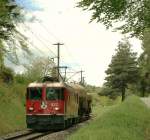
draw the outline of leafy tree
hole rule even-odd
[[[18,14],[15,10],[17,6],[14,2],[7,0],[0,0],[0,7],[1,5],[0,10],[0,38],[3,39],[8,39],[9,35],[10,37],[11,32],[15,27],[13,22],[15,18],[16,18]]]
[[[84,86],[87,92],[90,93],[98,93],[101,89],[101,87],[94,86],[89,84],[85,84]]]
[[[31,82],[36,81],[41,81],[44,76],[49,76],[56,77],[57,75],[57,71],[56,71],[54,62],[46,58],[37,58],[33,60],[30,65],[27,65],[25,66],[26,70],[25,75],[29,82],[30,80],[30,82],[33,81]]]
[[[104,24],[107,28],[111,27],[120,21],[123,21],[121,26],[118,26],[117,30],[122,30],[123,33],[129,33],[129,32],[134,36],[141,36],[146,28],[150,28],[150,1],[148,0],[80,0],[80,1],[77,6],[83,8],[83,10],[87,10],[92,11],[92,16],[91,21],[95,20]]]
[[[132,52],[131,50],[131,46],[128,41],[124,41],[126,42],[119,42],[118,47],[116,50],[116,53],[112,58],[111,62],[106,72],[107,75],[105,79],[106,81],[105,85],[114,90],[118,90],[121,92],[122,98],[122,102],[125,98],[125,94],[127,86],[128,88],[128,84],[135,83],[138,77],[138,71],[136,57],[136,53]]]
[[[1,74],[3,73],[4,75],[4,70],[7,74],[7,67],[5,67],[4,60],[6,57],[12,62],[17,64],[19,62],[18,59],[16,51],[19,47],[24,51],[22,52],[29,54],[29,52],[26,41],[28,39],[16,29],[17,25],[17,24],[23,21],[24,17],[22,14],[21,9],[15,2],[14,0],[0,0],[0,72]],[[2,78],[6,77],[1,75],[1,78],[4,77]],[[10,77],[11,79],[11,74]],[[2,79],[4,80],[6,79]]]
[[[14,0],[0,0],[0,50],[1,56],[7,54],[10,58],[9,60],[14,62],[17,63],[18,59],[17,57],[16,50],[19,46],[24,52],[29,53],[29,52],[26,41],[27,39],[24,35],[19,32],[16,27],[17,27],[19,23],[23,22],[25,20],[24,16],[25,17],[22,13],[22,8],[18,6]]]
[[[103,96],[107,96],[112,99],[116,99],[118,95],[119,97],[120,93],[119,93],[118,89],[114,89],[108,86],[106,86],[104,85],[101,89],[99,93],[98,94],[98,95]]]
[[[8,83],[12,83],[14,80],[14,72],[11,68],[7,67],[5,67],[1,70],[3,71],[0,71],[0,79],[4,80],[3,81],[3,82]]]

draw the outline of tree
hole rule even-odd
[[[22,34],[18,31],[16,27],[17,27],[19,23],[23,22],[25,20],[24,16],[25,17],[22,13],[22,8],[18,6],[14,0],[0,0],[0,51],[1,57],[4,57],[4,54],[6,57],[6,54],[11,57],[10,61],[12,61],[16,63],[18,60],[16,52],[17,48],[20,47],[24,52],[29,53],[28,47],[26,42],[27,38]],[[1,62],[3,59],[0,58]],[[1,63],[3,63],[2,61]]]
[[[136,57],[136,53],[132,52],[131,50],[131,46],[128,41],[125,40],[124,42],[119,42],[118,46],[116,50],[116,53],[112,58],[111,62],[106,72],[107,75],[105,79],[106,81],[105,85],[114,90],[118,90],[121,92],[122,98],[122,102],[125,98],[125,94],[127,86],[128,88],[128,84],[135,83],[138,77],[138,71]]]
[[[111,27],[117,23],[121,21],[122,21],[122,25],[115,29],[122,30],[123,33],[131,33],[131,35],[136,36],[142,36],[144,31],[146,28],[150,28],[150,1],[148,0],[82,0],[78,3],[78,7],[84,8],[82,9],[92,11],[92,16],[91,21],[95,20],[104,24],[107,28]]]
[[[53,61],[52,61],[47,58],[37,58],[33,60],[30,65],[25,66],[26,70],[25,75],[29,82],[30,80],[30,82],[33,81],[31,82],[36,81],[41,81],[44,76],[50,76],[55,78],[56,76],[57,78],[57,72],[56,67]]]
[[[103,96],[107,96],[111,99],[116,99],[120,94],[120,93],[117,89],[113,89],[110,87],[106,85],[106,87],[104,84],[103,86],[98,94],[98,95]]]
[[[31,54],[30,53],[28,49],[28,46],[26,42],[27,38],[17,30],[17,24],[23,21],[24,17],[21,13],[22,10],[21,9],[16,3],[14,0],[0,0],[0,68],[1,78],[2,78],[6,77],[1,74],[7,73],[8,68],[6,67],[4,63],[4,59],[7,57],[10,61],[16,64],[19,62],[16,51],[19,47],[23,50],[23,53]],[[10,77],[11,79],[11,75],[10,73]],[[9,76],[8,73],[7,76]],[[3,80],[5,80],[4,78]]]
[[[1,70],[3,71],[0,71],[0,79],[4,80],[3,81],[3,82],[8,83],[12,83],[14,80],[14,72],[11,68],[7,67],[5,67]]]
[[[146,92],[150,92],[150,37],[149,39],[150,33],[150,29],[146,29],[144,32],[143,40],[142,49],[143,47],[143,52],[139,58],[139,62],[140,74],[140,87],[142,94],[143,98],[144,97]]]
[[[19,13],[18,13],[14,10],[18,7],[17,6],[14,2],[7,0],[0,0],[0,7],[1,5],[0,10],[0,38],[3,39],[8,39],[9,35],[10,37],[11,32],[15,27],[13,22],[15,18],[16,18]]]

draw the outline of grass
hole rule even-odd
[[[25,85],[17,84],[12,85],[8,85],[1,83],[0,84],[0,135],[1,135],[18,130],[22,129],[26,127],[25,118],[25,108],[24,106],[25,100],[24,96],[25,92]]]
[[[133,96],[131,96],[126,99],[126,101],[115,106],[109,107],[109,109],[102,109],[103,113],[98,110],[95,112],[99,111],[100,115],[94,120],[90,123],[79,130],[70,136],[69,135],[68,140],[150,140],[150,109],[146,107],[144,103],[137,97]]]
[[[96,119],[109,110],[115,105],[119,103],[120,103],[120,97],[119,97],[115,100],[113,100],[105,96],[100,96],[96,93],[90,93],[88,94],[92,95],[92,116]]]
[[[92,105],[95,106],[99,105],[104,106],[111,106],[116,104],[120,102],[121,100],[120,101],[121,97],[118,97],[114,100],[109,98],[105,96],[100,96],[96,93],[87,93],[92,96]]]

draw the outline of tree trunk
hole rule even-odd
[[[141,84],[141,92],[143,98],[145,96],[146,84],[145,79],[142,79]]]
[[[125,88],[123,86],[122,91],[122,103],[125,99]]]
[[[142,97],[145,97],[145,87],[142,87]]]
[[[2,47],[0,46],[0,72],[2,72],[2,70],[4,66],[4,57],[3,58],[4,54],[2,53]],[[0,44],[1,45],[1,44]]]

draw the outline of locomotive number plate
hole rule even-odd
[[[57,103],[51,103],[51,106],[54,107],[59,106],[59,104]]]

